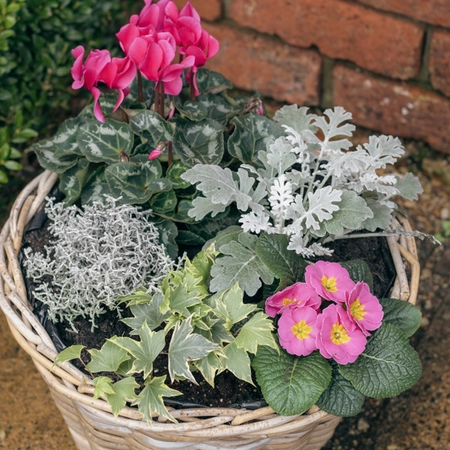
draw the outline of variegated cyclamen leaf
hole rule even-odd
[[[130,129],[136,134],[148,140],[148,145],[154,148],[161,142],[172,140],[173,130],[169,123],[164,120],[159,114],[149,110],[146,110],[133,117],[130,121]]]
[[[188,100],[183,103],[179,97],[175,96],[173,98],[175,105],[176,109],[179,111],[182,116],[194,122],[204,120],[207,116],[208,109],[198,100],[194,101],[190,101]]]
[[[244,116],[236,116],[231,121],[235,127],[233,132],[228,141],[228,150],[231,155],[237,158],[244,163],[253,163],[259,151],[267,151],[268,144],[273,142],[277,138],[284,134],[282,128],[267,117],[255,114],[247,114]]]
[[[29,151],[34,151],[38,160],[40,166],[46,169],[56,173],[61,174],[72,167],[77,164],[78,160],[78,156],[72,153],[63,155],[58,158],[55,155],[53,145],[50,139],[46,139],[38,142],[31,147],[30,147]]]
[[[237,99],[230,103],[226,97],[216,95],[209,93],[200,95],[196,100],[196,101],[201,103],[207,110],[207,118],[212,119],[225,126],[231,117],[233,117],[240,113],[244,109],[245,105],[240,103]]]
[[[85,159],[79,159],[76,165],[64,172],[60,177],[59,189],[65,196],[64,203],[67,205],[72,205],[80,196],[83,188],[88,178],[89,172],[89,167],[90,163]]]
[[[81,193],[81,200],[82,204],[87,205],[91,205],[95,202],[105,203],[105,196],[113,196],[112,192],[105,178],[105,172],[106,166],[102,165],[95,170],[89,177]]]
[[[187,189],[191,184],[187,181],[182,179],[181,175],[189,168],[180,161],[178,160],[172,163],[168,168],[165,176],[171,181],[173,189],[179,190],[180,189]]]
[[[90,162],[105,162],[109,164],[117,163],[123,159],[124,155],[130,155],[134,141],[134,136],[128,124],[109,119],[104,123],[94,120],[89,120],[78,129],[77,136],[77,142],[82,153]]]
[[[143,373],[144,380],[153,372],[153,362],[159,355],[165,346],[165,332],[162,330],[155,332],[150,329],[146,322],[144,322],[138,333],[140,338],[139,341],[126,337],[118,337],[116,336],[110,339],[110,341],[134,357],[133,364],[129,374],[144,372]]]
[[[223,126],[214,120],[206,119],[199,122],[191,122],[179,120],[177,123],[176,130],[173,142],[173,151],[187,167],[192,167],[197,164],[219,164],[222,160],[224,152],[224,145]]]
[[[210,92],[211,93],[216,94],[225,90],[230,89],[233,87],[232,83],[219,73],[202,67],[198,69],[197,76],[197,83],[200,93]]]
[[[218,345],[211,342],[202,336],[193,332],[193,328],[191,324],[192,317],[189,318],[175,325],[169,347],[168,356],[168,367],[169,375],[172,381],[177,377],[182,377],[187,379],[196,384],[197,383],[189,368],[189,362],[197,360],[202,358],[218,348]]]
[[[167,191],[158,193],[153,196],[150,202],[150,206],[152,210],[155,214],[160,214],[164,215],[175,211],[177,205],[178,199],[175,191],[172,189]]]

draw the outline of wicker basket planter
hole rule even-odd
[[[340,419],[314,407],[304,414],[295,416],[278,416],[269,406],[252,411],[228,408],[204,408],[172,410],[171,414],[178,420],[178,424],[166,422],[157,417],[150,426],[137,410],[126,406],[115,419],[108,402],[93,398],[93,386],[84,374],[69,363],[53,365],[56,350],[48,334],[34,316],[27,298],[24,281],[17,257],[27,225],[42,205],[46,196],[57,180],[57,176],[46,170],[28,185],[18,197],[12,209],[11,214],[0,235],[0,305],[7,318],[11,331],[18,343],[31,357],[38,370],[46,381],[57,406],[64,418],[78,448],[84,450],[121,449],[125,450],[150,449],[192,449],[205,450],[235,448],[244,449],[294,449],[319,450],[332,435]],[[398,276],[390,296],[414,303],[417,295],[420,270],[414,238],[387,238]],[[405,229],[410,229],[407,221],[401,220]]]

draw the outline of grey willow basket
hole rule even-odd
[[[57,353],[51,339],[33,313],[27,297],[23,277],[17,257],[27,225],[42,206],[45,198],[57,180],[57,174],[46,171],[31,182],[20,194],[0,235],[0,306],[6,316],[11,331],[20,346],[29,354],[38,370],[48,385],[52,396],[68,427],[79,450],[98,450],[115,449],[119,450],[164,449],[216,450],[223,449],[291,449],[318,450],[331,438],[340,419],[313,406],[306,414],[291,416],[279,416],[268,406],[253,411],[229,408],[198,408],[171,410],[171,414],[179,421],[175,424],[156,416],[150,426],[135,408],[125,407],[115,419],[107,402],[93,397],[93,385],[86,375],[69,363],[54,365],[54,359]],[[396,280],[391,296],[415,303],[417,294],[420,268],[414,238],[397,239],[389,237],[388,242],[397,272]],[[410,230],[409,223],[402,218],[403,227]],[[408,277],[405,266],[409,266]]]

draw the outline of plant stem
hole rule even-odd
[[[137,70],[138,93],[138,101],[141,103],[145,102],[144,101],[143,93],[142,80],[142,76],[139,70],[138,72]]]

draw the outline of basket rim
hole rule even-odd
[[[153,414],[154,421],[149,425],[137,409],[126,406],[120,411],[117,417],[113,416],[111,407],[106,400],[93,398],[94,387],[92,381],[82,372],[69,362],[54,364],[57,351],[50,337],[44,328],[34,316],[26,294],[25,284],[18,260],[18,255],[26,228],[28,224],[44,203],[46,197],[58,179],[58,175],[46,169],[28,184],[17,197],[12,207],[11,212],[0,233],[0,307],[4,312],[11,331],[18,344],[28,353],[46,382],[56,391],[78,403],[93,414],[104,420],[108,418],[118,425],[122,425],[132,429],[149,430],[162,432],[168,431],[194,437],[211,437],[214,429],[214,436],[233,436],[245,433],[250,435],[268,429],[275,430],[277,434],[331,420],[336,417],[327,413],[314,406],[306,413],[293,416],[280,416],[269,407],[263,407],[253,410],[230,408],[192,408],[180,409],[168,408],[178,423],[168,423],[166,419]],[[387,239],[397,273],[391,296],[415,304],[419,287],[420,267],[415,239],[411,236],[398,238],[390,235]],[[411,227],[406,217],[398,215],[397,220],[406,231],[411,231]],[[410,281],[406,273],[405,264],[410,265]]]

